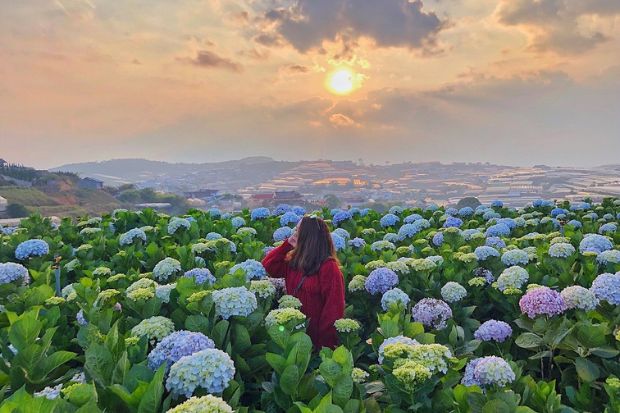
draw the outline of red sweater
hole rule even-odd
[[[309,320],[307,331],[316,348],[328,347],[333,348],[338,345],[338,338],[334,323],[338,319],[343,318],[345,305],[344,294],[344,279],[336,261],[328,258],[321,266],[318,273],[308,276],[295,296],[301,301],[302,305],[301,311],[306,315]],[[263,259],[262,264],[271,277],[278,278],[284,278],[287,293],[292,295],[302,279],[302,272],[290,267],[286,257],[293,248],[286,239],[282,245],[273,250]]]

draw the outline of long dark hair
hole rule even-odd
[[[330,231],[326,224],[321,218],[314,216],[304,216],[297,230],[297,247],[289,253],[289,264],[291,267],[301,271],[305,276],[317,274],[322,263],[329,259],[337,260],[335,250]]]

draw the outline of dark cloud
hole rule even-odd
[[[222,57],[211,51],[207,50],[202,50],[197,52],[195,57],[188,60],[193,64],[201,67],[218,68],[229,70],[235,72],[241,72],[243,69],[242,65],[227,58]]]
[[[290,64],[292,65],[285,66],[281,68],[282,71],[293,74],[300,74],[309,73],[311,70],[311,68],[303,65],[297,64]]]
[[[595,15],[601,17],[611,16],[620,14],[620,0],[591,0],[585,1],[563,0],[502,0],[497,10],[497,16],[502,24],[512,26],[523,26],[531,29],[533,36],[532,48],[543,51],[550,50],[565,53],[580,53],[592,49],[609,38],[602,32],[595,30],[585,31],[579,27],[579,19],[584,16]]]
[[[344,55],[348,53],[349,48],[355,46],[355,42],[362,37],[371,38],[378,47],[406,47],[420,49],[428,48],[434,44],[435,35],[443,28],[444,24],[435,13],[424,11],[422,0],[297,0],[292,7],[275,7],[266,11],[264,16],[274,31],[261,34],[256,40],[265,44],[265,40],[282,37],[300,52],[305,52],[311,49],[320,49],[323,42],[327,40],[340,41],[344,44]]]

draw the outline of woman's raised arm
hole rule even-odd
[[[293,248],[291,244],[286,239],[282,245],[269,252],[266,256],[262,261],[263,266],[269,275],[274,278],[283,278],[285,277],[288,264],[286,261],[286,256]]]

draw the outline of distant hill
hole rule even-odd
[[[104,161],[67,164],[51,169],[51,171],[71,172],[83,177],[87,176],[101,180],[108,185],[118,186],[129,183],[142,184],[149,187],[154,180],[161,181],[162,177],[175,182],[178,187],[182,187],[184,177],[192,177],[194,182],[196,174],[205,177],[204,185],[216,189],[233,189],[261,182],[299,164],[299,162],[276,161],[268,157],[249,157],[238,160],[204,163],[173,163],[140,159],[116,159]]]

